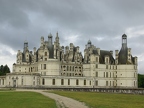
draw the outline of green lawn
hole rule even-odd
[[[116,94],[104,93],[88,92],[78,92],[62,91],[52,91],[50,92],[54,93],[68,97],[70,97],[82,102],[84,102],[89,106],[93,108],[144,108],[144,97],[143,95],[139,95],[125,94]]]
[[[49,98],[44,96],[41,94],[33,92],[24,92],[8,91],[0,91],[0,108],[57,108],[54,100],[50,99]]]

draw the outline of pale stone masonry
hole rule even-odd
[[[53,43],[53,38],[52,34],[48,34],[48,40],[41,36],[40,42],[40,46],[37,50],[34,46],[33,52],[28,50],[28,42],[25,40],[24,45],[23,51],[18,50],[16,63],[13,64],[13,71],[5,76],[0,76],[0,87],[34,87],[41,88],[43,87],[48,88],[52,87],[59,88],[63,87],[66,88],[120,88],[137,88],[137,72],[138,74],[137,65],[138,67],[137,61],[137,57],[133,57],[131,53],[131,48],[127,48],[127,37],[124,33],[122,36],[122,46],[120,50],[121,51],[115,50],[115,58],[113,52],[113,51],[102,50],[93,45],[89,39],[84,50],[84,58],[80,51],[79,46],[76,46],[72,43],[68,46],[65,47],[60,45],[58,33],[56,33],[56,37]]]

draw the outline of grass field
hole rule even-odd
[[[24,92],[8,91],[0,91],[0,108],[57,108],[54,100],[50,99],[49,98],[44,96],[41,94],[33,92]]]
[[[144,108],[144,97],[143,95],[139,95],[125,94],[117,94],[103,93],[87,92],[78,92],[62,91],[52,91],[52,93],[54,93],[68,97],[70,97],[82,102],[83,102],[87,103],[85,104],[93,108]]]

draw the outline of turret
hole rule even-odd
[[[36,47],[33,48],[34,56],[36,53]]]
[[[109,56],[107,54],[105,57],[105,64],[109,64]]]
[[[77,46],[77,52],[79,52],[79,46]]]
[[[124,34],[122,36],[122,48],[125,49],[127,48],[127,36],[128,35]]]
[[[87,47],[90,47],[91,45],[91,41],[89,40],[87,44]]]
[[[134,60],[135,65],[139,65],[138,64],[137,60],[138,62],[137,58],[138,59],[135,55]]]
[[[128,63],[129,63],[133,62],[131,60],[131,48],[128,48],[127,55],[127,57],[128,61],[127,59]]]
[[[51,32],[48,36],[48,46],[51,46],[52,44],[52,36]]]
[[[98,53],[99,56],[100,54],[100,48],[96,48]]]
[[[111,50],[110,52],[113,57],[113,51]]]
[[[36,62],[36,47],[33,48],[34,54],[34,62]]]
[[[116,50],[115,51],[115,63],[118,64],[118,52],[120,51]]]
[[[59,43],[58,31],[56,34],[55,42],[58,43]]]
[[[69,47],[67,45],[65,48],[65,54],[68,54],[69,52]]]
[[[70,51],[72,52],[73,51],[73,47],[74,47],[73,43],[70,43]]]
[[[28,42],[26,40],[24,43],[24,53],[25,53],[27,49],[28,51]]]
[[[44,37],[42,35],[41,40],[41,47],[43,47],[44,43]]]
[[[127,43],[127,37],[124,33],[122,36],[122,46],[120,52],[119,50],[118,59],[118,63],[121,64],[127,64],[128,62],[128,55],[127,50],[128,52]]]

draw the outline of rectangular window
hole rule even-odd
[[[76,85],[79,85],[79,80],[77,79],[76,81]]]
[[[43,75],[46,75],[46,72],[43,72]]]
[[[137,68],[137,66],[135,66],[135,71]]]
[[[42,68],[42,63],[41,65],[41,70]]]
[[[98,62],[98,57],[96,57],[96,62]]]
[[[106,58],[106,63],[108,63],[108,58]]]
[[[45,85],[45,79],[43,77],[42,81],[42,85]]]
[[[70,79],[68,79],[68,85],[70,85]]]
[[[106,65],[106,69],[108,69],[108,65]]]
[[[3,80],[3,86],[4,84],[4,78]]]
[[[108,79],[108,72],[106,72],[106,76]]]
[[[45,58],[45,61],[47,61],[47,58]]]
[[[71,70],[71,65],[70,67],[70,72]]]
[[[61,85],[64,85],[64,79],[61,79]]]
[[[84,85],[86,85],[86,80],[84,80]]]
[[[108,86],[108,81],[106,81],[106,86]]]
[[[96,68],[98,68],[98,64],[96,64]]]
[[[52,85],[55,85],[55,79],[52,79]]]
[[[96,77],[98,77],[98,72],[96,72]]]
[[[98,81],[95,81],[95,85],[98,86]]]
[[[91,81],[89,83],[91,86]]]
[[[35,85],[35,81],[33,81],[33,85]]]
[[[44,64],[44,69],[46,69],[46,64]]]
[[[21,82],[22,84],[23,86],[23,78]]]

